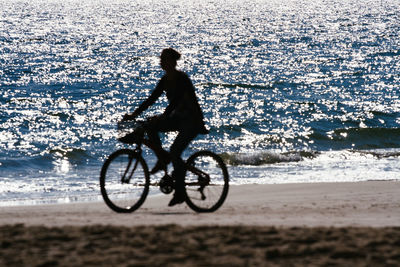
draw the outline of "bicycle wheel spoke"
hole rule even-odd
[[[211,152],[206,151],[202,151],[194,154],[187,160],[191,167],[188,168],[185,184],[187,196],[187,204],[194,210],[200,212],[212,212],[219,208],[222,204],[227,196],[229,184],[229,176],[225,165],[219,156]]]
[[[140,155],[135,154],[132,150],[123,149],[115,152],[107,159],[103,166],[100,179],[102,195],[107,205],[116,212],[131,212],[140,207],[147,195],[149,187],[149,176],[146,164]]]

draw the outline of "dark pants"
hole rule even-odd
[[[156,146],[162,147],[159,135],[159,132],[179,131],[176,138],[170,148],[170,154],[172,163],[174,168],[175,188],[175,193],[183,195],[184,191],[184,181],[186,173],[186,170],[184,162],[181,157],[182,154],[189,144],[198,134],[197,128],[193,125],[193,121],[189,118],[174,116],[169,117],[163,116],[157,116],[152,118],[146,123],[145,127],[148,136],[151,142]]]

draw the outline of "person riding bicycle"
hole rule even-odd
[[[177,62],[180,58],[182,54],[171,48],[167,48],[162,51],[160,58],[160,64],[165,73],[149,97],[132,113],[124,115],[123,120],[133,120],[149,107],[165,92],[169,103],[163,114],[151,118],[146,122],[144,127],[150,140],[153,144],[158,160],[151,172],[153,174],[164,169],[169,162],[164,160],[169,157],[162,156],[167,152],[163,150],[158,132],[178,131],[178,134],[170,148],[170,155],[174,170],[173,174],[175,181],[175,193],[168,205],[171,206],[185,202],[185,195],[184,182],[186,171],[181,155],[193,139],[199,134],[204,134],[208,133],[204,123],[203,114],[196,96],[194,87],[189,77],[183,72],[176,69]]]

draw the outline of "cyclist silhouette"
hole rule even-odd
[[[169,162],[162,160],[169,157],[161,156],[167,152],[162,147],[158,132],[178,131],[178,134],[170,148],[170,156],[174,169],[173,176],[175,180],[175,193],[168,205],[171,206],[185,202],[186,195],[184,188],[184,182],[186,171],[181,155],[188,145],[198,134],[204,134],[208,133],[204,123],[202,111],[198,103],[194,87],[189,77],[183,72],[176,69],[177,61],[181,57],[180,53],[170,47],[162,51],[160,59],[160,64],[165,73],[149,97],[132,113],[124,115],[123,120],[133,120],[149,107],[165,92],[169,103],[163,114],[149,118],[144,127],[150,140],[153,144],[155,153],[159,159],[151,171],[152,174],[164,169]],[[120,139],[123,143],[125,137]]]

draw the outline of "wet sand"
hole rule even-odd
[[[232,186],[228,198],[220,210],[210,214],[198,214],[192,211],[184,204],[177,207],[166,208],[170,196],[150,196],[139,210],[131,214],[116,214],[103,203],[82,203],[8,207],[0,207],[0,266],[88,266],[92,265],[111,266],[266,266],[324,266],[328,265],[387,266],[400,266],[400,182],[374,182],[267,185],[250,185]]]

